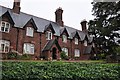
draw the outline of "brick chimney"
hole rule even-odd
[[[21,7],[20,6],[20,0],[14,0],[13,8],[13,12],[19,14],[20,12]]]
[[[85,19],[82,21],[81,22],[82,31],[87,31],[87,27],[86,24],[87,26],[87,21]]]
[[[63,11],[62,8],[59,7],[55,12],[55,19],[58,24],[63,27],[64,26],[64,22],[62,20],[62,15]]]

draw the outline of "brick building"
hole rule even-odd
[[[11,9],[1,6],[0,5],[0,10],[2,10],[0,14],[0,37],[0,54],[7,53],[11,50],[9,49],[11,49],[21,54],[28,54],[39,59],[40,57],[44,57],[46,59],[60,59],[60,55],[61,51],[64,51],[69,58],[72,59],[80,59],[78,60],[88,59],[95,54],[93,39],[88,33],[88,31],[86,27],[86,23],[87,23],[85,20],[81,22],[82,31],[75,29],[65,25],[62,19],[62,15],[63,11],[61,8],[58,8],[55,12],[55,22],[51,21],[41,18],[31,15],[21,12],[20,11],[21,7],[20,6],[20,0],[14,0],[13,8]]]

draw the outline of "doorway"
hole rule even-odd
[[[57,55],[56,51],[57,53],[57,49],[54,47],[52,50],[52,59],[57,59],[56,53]]]

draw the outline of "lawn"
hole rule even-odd
[[[90,61],[74,62],[55,61],[16,61],[4,61],[6,62],[2,62],[2,80],[14,79],[23,80],[29,79],[40,80],[120,80],[120,73],[119,75],[120,69],[120,65],[116,63],[105,63],[102,61]]]

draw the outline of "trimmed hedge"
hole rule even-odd
[[[88,63],[72,62],[74,63],[68,62],[3,62],[2,65],[2,80],[9,80],[7,79],[11,80],[15,79],[20,80],[25,80],[29,79],[34,80],[120,80],[120,73],[119,75],[120,69],[120,65],[116,64],[112,64],[98,63]]]

